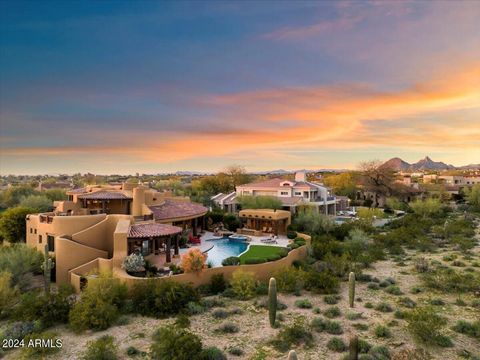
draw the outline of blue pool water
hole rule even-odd
[[[217,267],[222,266],[222,260],[229,257],[233,256],[237,256],[246,250],[249,244],[240,240],[231,240],[227,238],[222,238],[220,239],[210,240],[214,245],[212,249],[207,252],[207,262],[211,262],[213,267]]]

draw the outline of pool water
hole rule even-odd
[[[227,238],[223,238],[219,239],[206,240],[211,241],[214,245],[212,249],[207,252],[207,263],[210,262],[213,267],[218,267],[222,266],[222,261],[226,258],[233,256],[237,256],[244,252],[247,249],[248,245],[246,242],[237,240],[231,240]]]

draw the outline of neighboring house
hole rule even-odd
[[[65,190],[72,189],[74,185],[70,182],[60,182],[48,183],[44,183],[41,180],[37,186],[37,190],[41,192],[44,191],[54,189],[61,189]]]
[[[236,201],[236,197],[241,196],[270,196],[277,197],[282,203],[283,209],[288,210],[294,214],[300,206],[309,206],[314,208],[319,212],[332,215],[336,215],[337,198],[332,194],[330,189],[324,185],[307,181],[305,172],[297,172],[293,181],[280,178],[275,178],[262,181],[237,186],[236,191],[229,194],[219,194],[212,197],[211,199],[216,205],[229,212],[234,212],[238,209]]]
[[[205,227],[205,215],[209,209],[199,204],[193,203],[187,198],[175,197],[135,184],[123,184],[119,186],[93,186],[67,191],[68,201],[55,202],[56,208],[53,212],[27,215],[26,219],[27,245],[42,251],[47,243],[50,251],[55,256],[57,284],[72,282],[72,274],[78,271],[92,268],[94,263],[99,268],[106,268],[115,271],[119,270],[126,255],[138,250],[145,256],[157,256],[162,252],[166,263],[171,261],[171,248],[178,256],[178,235],[187,229],[194,234]]]

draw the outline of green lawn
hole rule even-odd
[[[267,262],[267,258],[273,256],[277,255],[281,256],[281,254],[287,252],[287,248],[275,246],[257,245],[251,245],[248,251],[240,256],[240,260],[241,264],[245,264],[246,259],[263,259]]]

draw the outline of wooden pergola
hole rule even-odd
[[[128,255],[136,251],[140,248],[143,255],[155,254],[156,255],[160,254],[160,252],[165,251],[167,263],[171,262],[171,250],[173,244],[174,251],[174,255],[179,255],[179,236],[182,232],[182,228],[175,226],[165,224],[152,223],[142,224],[131,225],[128,236]]]

